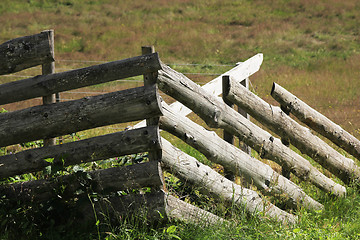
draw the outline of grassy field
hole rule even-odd
[[[0,43],[13,38],[37,33],[46,29],[55,29],[55,39],[56,68],[58,72],[124,58],[140,55],[142,45],[154,45],[162,60],[200,84],[203,84],[231,68],[239,61],[243,61],[258,53],[264,53],[264,61],[260,71],[251,78],[251,90],[270,103],[276,104],[270,95],[271,85],[275,81],[339,124],[360,139],[360,28],[360,2],[356,0],[305,0],[301,1],[293,0],[221,0],[176,0],[172,1],[158,0],[151,1],[69,0],[0,0]],[[293,227],[283,226],[268,220],[244,215],[241,209],[226,209],[238,213],[228,217],[236,226],[220,226],[212,228],[202,228],[175,222],[159,228],[149,228],[125,223],[100,237],[110,239],[355,239],[360,238],[360,201],[359,194],[352,187],[348,188],[348,197],[344,199],[331,199],[305,183],[299,183],[310,195],[325,205],[325,211],[313,213],[300,209],[296,211],[300,219],[299,224]],[[65,99],[76,99],[87,95],[123,89],[141,85],[141,78],[132,78],[127,81],[108,84],[76,90],[83,93],[66,93],[61,96]],[[0,76],[0,84],[40,73],[40,67],[14,74],[18,76]],[[81,133],[82,138],[114,131],[126,127],[121,125]],[[38,104],[39,99],[15,104],[0,106],[10,111]],[[175,144],[194,156],[206,161],[202,155],[176,139]],[[209,203],[204,207],[221,215],[224,209],[216,207],[216,203]],[[99,238],[96,234],[84,238]]]

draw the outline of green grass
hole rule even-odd
[[[172,65],[176,70],[186,73],[195,72],[215,74],[227,71],[232,66],[212,66],[223,64],[233,65],[260,52],[264,53],[264,61],[260,71],[252,77],[250,89],[270,103],[277,104],[269,97],[272,82],[278,83],[359,138],[360,134],[360,80],[360,36],[360,2],[355,0],[328,0],[312,1],[280,0],[276,1],[260,0],[219,1],[185,0],[168,1],[162,0],[147,1],[73,0],[1,0],[0,5],[0,42],[26,35],[37,33],[45,29],[55,29],[55,59],[111,61],[140,55],[142,45],[154,45],[165,63],[193,63],[202,65],[186,66]],[[324,204],[325,210],[321,212],[309,212],[299,208],[296,212],[300,220],[294,227],[284,226],[263,218],[249,216],[240,209],[234,209],[205,197],[176,178],[170,177],[169,187],[181,194],[192,196],[189,201],[230,220],[234,225],[230,226],[200,227],[178,222],[173,222],[161,227],[147,227],[133,221],[124,222],[106,232],[101,233],[101,238],[109,239],[360,239],[359,194],[352,187],[348,187],[348,196],[344,199],[332,199],[314,187],[294,179],[311,196]],[[142,83],[112,83],[81,89],[85,91],[113,91],[137,86]],[[165,134],[176,146],[205,163],[212,165],[202,154],[172,136]],[[58,232],[48,232],[48,239],[67,238],[99,239],[94,225],[94,232],[83,236],[62,235]],[[62,71],[91,65],[97,63],[69,62],[57,61],[56,68]],[[84,138],[116,131],[108,128],[99,128],[94,130],[78,133]],[[38,104],[38,100],[3,106],[6,110],[13,110]],[[202,85],[216,76],[187,75]],[[40,68],[34,68],[18,74],[27,75],[40,75]],[[11,181],[25,180],[40,177],[27,175]],[[78,98],[84,95],[63,94],[64,98]],[[0,77],[1,84],[15,79],[8,77]],[[3,232],[0,239],[12,239]],[[204,124],[197,117],[191,116],[194,121]],[[126,125],[115,125],[121,129]]]
[[[154,44],[164,59],[168,60],[201,63],[234,63],[260,52],[264,53],[266,64],[270,66],[285,65],[302,68],[310,66],[318,61],[330,57],[346,58],[359,52],[359,33],[358,29],[360,4],[355,1],[320,1],[315,4],[310,1],[279,1],[271,2],[262,0],[254,1],[175,1],[169,2],[161,0],[148,2],[144,1],[133,2],[129,1],[47,1],[43,0],[17,1],[4,0],[0,4],[1,21],[4,25],[0,39],[4,40],[42,30],[44,28],[54,28],[56,33],[56,52],[58,57],[85,58],[91,57],[98,60],[118,59],[139,54],[141,44]]]

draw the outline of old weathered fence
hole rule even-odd
[[[79,131],[112,124],[139,120],[152,117],[157,117],[161,115],[161,109],[156,85],[135,88],[67,102],[37,106],[21,110],[1,114],[0,147],[31,141],[51,138]],[[162,175],[158,158],[153,161],[133,166],[97,170],[87,173],[86,177],[75,174],[55,178],[10,184],[1,185],[1,196],[11,201],[27,204],[37,203],[60,197],[64,199],[73,198],[76,192],[88,188],[97,193],[103,198],[107,196],[107,202],[112,205],[112,215],[127,215],[131,209],[136,212],[140,207],[133,208],[131,202],[135,201],[141,205],[150,200],[144,195],[125,196],[131,199],[128,205],[118,203],[123,202],[121,197],[108,196],[109,192],[125,191],[127,189],[137,189],[145,187],[152,187],[156,190],[151,197],[150,209],[160,210],[165,216],[165,195],[162,191]],[[152,151],[161,149],[158,124],[155,123],[141,129],[105,135],[66,144],[33,149],[10,155],[1,156],[0,177],[4,178],[16,175],[40,170],[47,166],[61,167],[130,154]],[[0,85],[1,97],[0,104],[8,103],[41,96],[48,96],[58,92],[122,78],[122,77],[142,75],[156,71],[160,68],[159,64],[155,65],[147,64],[149,59],[159,62],[157,54],[153,54],[149,56],[145,56],[57,74],[52,73],[31,78]],[[36,61],[36,43],[37,37],[27,37],[15,40],[26,46],[22,50],[35,52],[31,56],[31,61],[35,63],[41,62],[42,54]],[[31,66],[28,64],[22,64],[20,60],[24,55],[17,47],[18,56],[12,56],[8,68],[19,70]],[[95,205],[95,209],[102,208],[106,201],[98,201]],[[159,214],[149,211],[150,216],[160,218]],[[5,43],[11,51],[12,41]],[[88,196],[75,196],[80,199]],[[45,34],[41,33],[38,38]],[[91,216],[82,215],[87,218]]]
[[[258,70],[262,62],[262,55],[258,54],[219,77],[201,87],[161,62],[153,47],[143,47],[141,56],[65,72],[42,75],[0,85],[0,105],[32,98],[47,96],[60,92],[138,75],[144,75],[145,86],[72,101],[34,107],[13,112],[0,114],[0,147],[23,142],[50,138],[101,126],[145,119],[129,130],[69,143],[27,150],[10,155],[0,156],[0,178],[38,171],[48,166],[58,166],[63,167],[141,152],[148,152],[149,162],[131,166],[106,169],[42,180],[0,185],[0,192],[9,199],[16,199],[24,204],[58,197],[56,189],[63,188],[60,195],[64,199],[74,198],[74,192],[85,187],[104,196],[97,203],[75,204],[85,219],[95,220],[92,208],[97,212],[111,209],[114,218],[138,211],[149,218],[160,220],[160,216],[180,218],[195,222],[206,220],[210,223],[223,222],[221,218],[179,200],[167,194],[162,179],[162,172],[159,163],[175,175],[200,187],[200,191],[222,199],[229,203],[244,207],[248,213],[260,212],[281,222],[294,223],[297,218],[274,205],[253,190],[238,185],[175,147],[159,135],[159,127],[176,136],[202,153],[210,160],[221,165],[232,173],[246,178],[248,182],[253,183],[262,194],[266,195],[286,197],[288,206],[293,208],[300,204],[309,209],[323,209],[322,204],[309,197],[300,187],[259,160],[235,147],[230,139],[234,135],[259,153],[260,157],[272,160],[302,179],[333,195],[344,197],[347,189],[325,175],[304,158],[282,143],[289,142],[328,169],[347,184],[360,178],[360,170],[352,160],[343,156],[287,115],[290,111],[314,129],[325,129],[326,133],[332,132],[337,139],[351,139],[339,141],[332,136],[326,136],[355,156],[359,145],[356,139],[340,134],[343,130],[336,127],[330,128],[331,124],[324,120],[327,125],[320,126],[316,119],[322,119],[319,115],[304,107],[302,102],[275,84],[271,93],[280,103],[282,108],[271,106],[253,94],[240,83]],[[14,43],[26,50],[37,49],[42,62],[33,54],[27,53],[34,64],[48,64],[54,61],[54,54],[45,58],[42,32],[38,37],[26,37],[21,40],[15,38]],[[14,53],[8,63],[0,67],[3,73],[18,71],[30,66],[20,61],[19,47],[6,48],[3,43],[0,49]],[[210,126],[225,130],[225,140],[186,118],[192,110]],[[121,197],[109,193],[150,186],[154,190],[148,194],[131,194]],[[247,117],[247,113],[281,137],[281,140],[251,122]],[[169,105],[161,101],[157,88],[179,101]],[[239,113],[230,106],[234,103],[245,111]],[[147,210],[140,211],[145,205]],[[6,46],[12,46],[10,40]],[[25,41],[34,41],[33,45]],[[34,46],[39,42],[41,47]]]
[[[338,196],[346,196],[346,188],[326,176],[308,161],[281,143],[288,140],[309,156],[320,162],[324,162],[329,159],[338,161],[340,166],[334,167],[336,174],[345,184],[357,179],[356,175],[357,169],[356,164],[346,168],[350,164],[344,164],[340,167],[341,162],[346,163],[353,161],[343,156],[318,138],[292,120],[279,108],[270,106],[241,86],[240,98],[236,99],[233,92],[240,88],[239,79],[234,83],[230,82],[232,75],[222,78],[229,79],[228,85],[230,89],[225,89],[223,96],[238,105],[282,137],[281,141],[244,118],[217,97],[205,90],[206,86],[201,87],[194,83],[183,75],[163,64],[159,74],[158,82],[159,88],[198,114],[209,126],[222,128],[238,136],[246,143],[259,153],[261,157],[273,160],[289,170],[302,179],[311,183],[328,193]],[[179,103],[172,104],[174,108],[163,103],[164,116],[160,118],[161,128],[175,135],[204,154],[208,159],[220,164],[238,174],[246,177],[251,181],[261,190],[280,193],[287,195],[291,201],[301,203],[310,208],[322,208],[321,204],[308,197],[300,188],[287,179],[273,171],[270,167],[259,161],[258,162],[227,143],[215,134],[210,132],[181,116],[181,112],[190,113],[187,108],[176,107]],[[166,164],[178,170],[174,171],[183,178],[200,185],[204,186],[201,179],[211,178],[209,173],[204,175],[199,174],[202,165],[198,163],[193,163],[199,170],[195,171],[189,167],[192,163],[186,162],[187,169],[182,169],[177,165]],[[216,184],[206,186],[206,190],[216,193]],[[350,174],[340,175],[344,166]],[[191,170],[197,173],[192,175]],[[219,196],[225,197],[218,192]],[[265,119],[260,120],[260,116]]]
[[[0,63],[0,75],[5,74],[17,72],[25,69],[39,65],[52,63],[55,59],[53,54],[51,42],[51,30],[49,31],[44,31],[39,34],[23,37],[18,38],[10,40],[0,45],[0,59],[2,60]]]
[[[360,141],[342,128],[312,108],[292,94],[287,91],[276,83],[274,83],[271,93],[274,99],[278,101],[288,112],[294,114],[300,121],[304,123],[309,127],[322,135],[355,157],[360,161]],[[352,162],[348,167],[352,170],[351,168]]]
[[[356,165],[354,161],[344,156],[328,145],[318,137],[314,135],[305,127],[303,127],[282,111],[280,107],[271,106],[267,103],[240,85],[235,80],[231,80],[229,84],[230,88],[226,94],[229,99],[245,108],[255,119],[266,126],[281,137],[290,140],[290,143],[309,156],[338,177],[344,182],[348,183],[355,179],[359,180],[360,176],[360,170]],[[341,194],[345,194],[345,188],[333,190],[334,194],[340,193]]]
[[[322,207],[320,205],[308,196],[296,185],[287,179],[275,172],[271,167],[252,157],[233,145],[228,143],[219,137],[213,132],[207,130],[187,118],[174,113],[169,106],[163,103],[164,111],[164,116],[160,118],[160,128],[161,128],[173,134],[201,152],[210,160],[230,169],[237,175],[245,177],[248,182],[252,182],[264,195],[272,195],[281,194],[289,198],[289,205],[293,207],[297,205],[299,202],[303,202],[304,206],[317,209]]]
[[[168,113],[159,119],[161,128],[179,137],[202,152],[210,159],[227,167],[237,174],[240,172],[248,178],[250,182],[255,181],[257,186],[269,195],[279,194],[287,192],[290,199],[289,203],[292,207],[299,201],[304,201],[306,207],[318,209],[322,207],[319,203],[308,197],[299,187],[287,180],[283,181],[280,175],[280,183],[274,187],[272,185],[279,176],[268,165],[262,172],[256,173],[257,161],[235,147],[225,143],[222,139],[218,139],[210,133],[205,130],[196,135],[197,131],[196,126],[201,127],[184,117],[192,111],[179,102],[172,103],[170,107],[163,102],[163,111]],[[251,215],[255,212],[261,212],[267,216],[283,222],[293,223],[296,221],[296,217],[283,211],[259,196],[255,191],[242,187],[225,178],[221,175],[173,146],[167,141],[163,139],[163,154],[162,161],[166,168],[179,177],[200,187],[201,191],[212,194],[230,203],[235,199],[235,204],[244,207]],[[241,78],[246,78],[258,70],[262,61],[262,55],[259,54],[232,69],[228,73]],[[215,94],[221,94],[222,78],[218,77],[202,87]],[[145,122],[141,122],[134,127],[144,126]],[[232,151],[226,155],[224,151],[228,151],[230,147]],[[254,165],[248,160],[255,160]],[[242,160],[245,156],[245,165]],[[266,176],[261,176],[263,172]],[[225,149],[220,150],[221,146]]]
[[[38,65],[42,65],[42,73],[43,75],[55,73],[54,44],[54,30],[48,30],[35,35],[23,37],[11,40],[0,45],[0,59],[4,60],[0,64],[0,74],[12,73],[20,71],[24,69]],[[56,102],[56,94],[51,94],[43,97],[43,105],[54,103]],[[46,146],[55,144],[56,138],[50,138],[48,139],[44,139],[44,145]]]
[[[274,137],[245,118],[229,107],[217,98],[211,95],[183,75],[176,72],[167,66],[163,66],[159,73],[159,88],[190,107],[210,126],[223,128],[242,138],[242,140],[259,153],[261,157],[273,160],[277,162],[281,165],[285,165],[292,170],[292,172],[302,179],[311,181],[317,186],[329,192],[337,192],[337,189],[344,189],[338,186],[335,182],[328,178],[315,168],[305,159],[288,148],[283,145],[280,140]]]
[[[0,179],[41,170],[48,166],[58,168],[131,154],[149,152],[150,162],[142,163],[137,165],[82,172],[54,178],[0,185],[1,198],[10,206],[14,204],[32,205],[56,199],[61,201],[66,210],[70,212],[75,209],[81,219],[92,222],[101,216],[116,220],[120,216],[129,216],[129,214],[142,214],[150,220],[162,220],[173,217],[195,222],[205,219],[213,223],[224,221],[214,215],[172,197],[164,192],[163,178],[160,166],[161,154],[161,142],[159,134],[158,123],[162,110],[156,84],[157,72],[160,68],[160,62],[156,53],[141,56],[61,73],[54,73],[21,80],[0,85],[0,104],[4,104],[49,95],[63,91],[106,82],[132,76],[144,75],[145,86],[72,101],[37,106],[12,112],[1,113],[0,147],[46,138],[46,139],[96,127],[150,118],[146,127],[95,137],[75,142],[32,149],[0,157]],[[0,46],[12,52],[12,45],[30,46],[21,49],[15,48],[17,55],[11,55],[10,61],[4,56],[2,63],[3,73],[18,71],[39,64],[44,64],[42,50],[44,32],[37,35],[16,39]],[[125,196],[117,196],[116,192],[143,188],[151,187],[153,192],[145,194],[129,194]],[[89,192],[98,194],[97,201],[79,201],[75,199],[86,199]],[[68,198],[76,202],[75,206],[67,206]],[[46,62],[53,62],[54,58],[45,58]],[[26,54],[31,57],[21,59]],[[78,191],[86,193],[78,195]],[[30,51],[25,54],[20,51]]]

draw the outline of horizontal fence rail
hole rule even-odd
[[[12,73],[20,71],[24,69],[44,64],[54,62],[54,55],[52,50],[51,52],[52,47],[51,36],[50,37],[51,30],[49,31],[45,31],[35,35],[27,36],[14,39],[8,41],[0,45],[0,75]]]
[[[55,199],[59,197],[63,199],[68,199],[73,196],[75,192],[81,190],[85,187],[90,187],[95,192],[105,194],[130,189],[137,189],[143,187],[157,187],[161,185],[161,170],[158,162],[153,161],[153,162],[142,163],[124,167],[116,167],[86,172],[79,172],[69,175],[65,175],[55,178],[34,181],[22,182],[12,184],[0,185],[0,191],[3,197],[5,197],[14,201],[20,201],[24,203],[37,202],[41,202],[50,199]]]
[[[50,137],[54,137],[72,133],[79,131],[112,124],[140,120],[145,118],[158,116],[161,115],[161,108],[158,93],[155,85],[150,87],[140,87],[102,95],[85,98],[77,100],[47,105],[33,107],[17,111],[4,113],[0,113],[0,146],[4,146],[36,140]]]
[[[159,136],[158,126],[150,126],[142,128],[114,133],[59,145],[40,148],[31,149],[12,154],[0,156],[0,178],[4,178],[16,175],[38,171],[48,166],[54,165],[63,167],[99,160],[131,154],[161,149],[160,137]]]
[[[11,82],[0,85],[0,105],[29,99],[48,95],[56,93],[107,82],[129,77],[141,75],[153,72],[161,69],[157,52],[149,55],[144,55],[127,59],[112,62],[64,72],[46,75],[41,75],[31,78]]]

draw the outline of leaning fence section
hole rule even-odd
[[[87,172],[79,171],[69,175],[32,181],[0,185],[0,191],[9,202],[25,204],[43,202],[53,198],[73,204],[84,219],[94,222],[98,213],[110,212],[113,219],[136,212],[148,219],[161,220],[162,216],[178,218],[197,223],[201,219],[208,223],[225,222],[225,220],[169,195],[164,184],[160,162],[166,170],[196,186],[204,193],[223,200],[230,205],[243,207],[250,214],[261,213],[267,217],[291,224],[297,222],[297,217],[272,203],[261,195],[286,198],[286,208],[297,208],[300,204],[308,209],[316,210],[323,209],[323,205],[309,196],[305,191],[291,180],[290,172],[302,180],[310,183],[327,193],[337,197],[346,197],[346,188],[336,180],[324,175],[322,170],[314,166],[303,156],[289,148],[290,143],[348,185],[360,180],[360,170],[354,161],[342,155],[303,126],[289,117],[290,112],[319,132],[324,129],[327,137],[356,157],[358,153],[358,141],[340,128],[331,124],[322,116],[308,108],[298,99],[274,83],[272,94],[282,107],[271,106],[246,88],[249,76],[258,71],[262,62],[262,54],[258,54],[201,87],[182,74],[177,72],[161,62],[153,47],[143,47],[141,56],[101,64],[59,73],[46,74],[0,85],[0,104],[6,104],[33,98],[48,96],[64,91],[141,75],[144,79],[144,86],[61,103],[48,104],[0,114],[0,147],[40,139],[51,139],[55,137],[107,125],[143,120],[128,130],[69,143],[26,150],[0,157],[0,177],[5,178],[49,168],[59,169],[70,166],[136,153],[147,152],[150,161],[136,165],[115,167]],[[159,127],[177,137],[203,154],[211,161],[224,167],[226,177],[180,150],[159,135]],[[30,66],[16,59],[19,46],[2,51],[15,52],[8,64],[0,67],[2,74],[20,70]],[[192,111],[205,121],[208,126],[221,129],[224,133],[224,139],[215,134],[185,117]],[[272,160],[283,168],[282,175],[260,160],[251,156],[249,148],[257,152],[260,158]],[[258,191],[234,183],[234,175],[244,177],[247,183],[253,184]],[[36,49],[25,41],[33,41],[34,37],[13,40],[25,50]],[[34,64],[48,64],[54,61],[53,57],[39,55],[43,62],[34,60],[32,54],[28,54]],[[169,105],[159,97],[158,89],[178,101]],[[250,121],[249,115],[272,131],[267,131]],[[234,135],[247,146],[233,146]],[[43,46],[43,32],[35,39]],[[82,205],[78,199],[87,199],[91,200]],[[91,194],[98,196],[94,202]],[[232,107],[238,105],[239,112]]]
[[[279,194],[289,199],[288,206],[294,207],[299,204],[309,209],[323,209],[322,205],[310,197],[298,186],[290,180],[289,171],[304,181],[309,182],[325,192],[335,196],[346,197],[346,189],[342,184],[350,185],[359,179],[359,170],[354,161],[342,155],[310,132],[310,130],[300,125],[288,116],[289,112],[284,106],[280,107],[271,106],[252,93],[241,84],[244,78],[248,77],[256,67],[255,56],[237,67],[239,69],[243,67],[239,73],[234,69],[211,82],[201,87],[182,74],[163,64],[159,71],[158,84],[160,90],[179,101],[170,105],[163,102],[164,115],[160,119],[160,128],[176,136],[202,153],[211,161],[222,165],[233,174],[242,176],[252,183],[264,194],[276,196]],[[226,200],[226,183],[229,179],[214,180],[218,177],[211,169],[207,169],[200,163],[180,151],[178,157],[172,158],[164,153],[162,161],[181,178],[203,187],[205,192],[209,192]],[[260,161],[253,158],[237,148],[231,145],[232,141],[226,141],[227,136],[236,135],[245,143],[257,152],[261,158],[269,159],[279,164],[284,170],[285,176],[280,175],[267,165]],[[216,133],[207,130],[185,117],[183,117],[192,111],[203,119],[210,128],[222,128],[226,132],[224,140],[218,137]],[[289,143],[330,171],[344,183],[324,175],[323,170],[313,165],[303,156],[289,148]],[[271,133],[256,125],[232,108],[232,104],[235,104],[273,132]],[[265,201],[249,202],[236,195],[236,190],[234,190],[235,198],[239,200],[238,204],[247,206],[249,212],[255,211],[256,206],[261,206]],[[273,206],[273,215],[291,222],[291,216],[287,216]],[[286,103],[291,106],[291,111],[297,111],[299,99]],[[213,87],[223,80],[223,98],[216,97],[221,93],[221,86]],[[169,151],[170,146],[168,142],[164,145],[164,152]],[[253,67],[247,67],[247,62],[253,61]],[[214,183],[219,181],[222,183],[218,189]],[[206,180],[213,183],[207,185]],[[242,188],[243,192],[250,189]],[[174,152],[178,151],[173,147]],[[287,96],[282,93],[282,97]],[[282,138],[277,138],[276,134]]]

